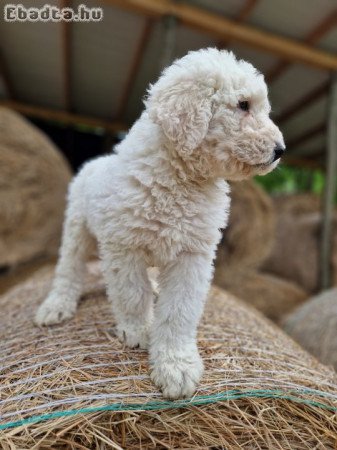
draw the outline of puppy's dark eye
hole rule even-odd
[[[248,101],[239,101],[238,106],[241,110],[245,111],[249,111],[249,108],[250,106]]]

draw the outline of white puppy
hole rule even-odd
[[[220,231],[227,223],[229,205],[228,186],[225,180],[237,180],[258,174],[265,174],[275,168],[284,149],[282,134],[269,117],[270,109],[264,78],[250,63],[236,60],[234,54],[214,49],[206,49],[190,53],[166,69],[156,83],[149,88],[145,111],[116,149],[116,153],[87,163],[71,183],[60,255],[51,292],[37,312],[36,321],[40,326],[58,323],[73,316],[81,294],[86,258],[93,236],[97,239],[110,301],[115,318],[117,336],[130,347],[149,347],[151,376],[155,384],[162,389],[164,396],[171,398],[193,395],[204,368],[196,345],[196,332],[210,284],[213,270],[212,263],[220,236]],[[153,306],[153,295],[147,272],[148,266],[158,266],[160,270],[158,302]]]

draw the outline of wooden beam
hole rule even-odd
[[[63,58],[63,77],[64,107],[66,111],[71,111],[72,107],[71,106],[71,22],[61,21],[60,25],[61,27],[62,50]],[[72,6],[70,0],[60,0],[60,8],[64,8]]]
[[[323,222],[322,227],[320,276],[321,284],[321,289],[327,289],[331,284],[331,266],[332,244],[332,227],[337,178],[337,75],[336,73],[331,87],[330,100],[330,107],[328,121],[328,141],[326,161],[326,177],[323,206]]]
[[[4,101],[0,101],[0,106],[6,107],[14,110],[26,116],[47,121],[54,121],[69,125],[84,125],[91,128],[102,128],[111,133],[115,133],[123,131],[127,131],[128,127],[124,124],[116,121],[112,122],[89,116],[75,114],[64,111],[50,109],[16,102],[3,100]]]
[[[235,18],[236,22],[241,23],[243,23],[247,21],[252,13],[256,5],[259,0],[246,0],[245,4],[243,6]],[[228,47],[228,46],[231,41],[229,40],[223,40],[219,42],[217,46],[220,48],[224,48]]]
[[[7,94],[10,99],[14,99],[15,97],[15,93],[11,78],[8,69],[6,61],[3,54],[2,50],[0,50],[0,76],[1,74],[7,91]]]
[[[123,118],[128,102],[129,97],[133,84],[138,72],[143,59],[144,54],[150,37],[154,26],[154,21],[148,18],[145,22],[143,30],[134,55],[132,64],[129,72],[126,78],[126,81],[120,99],[119,104],[117,108],[117,112],[116,116],[117,120],[121,120]]]
[[[291,149],[295,147],[312,138],[324,133],[326,130],[327,125],[325,120],[324,122],[320,123],[319,124],[308,131],[306,131],[293,139],[287,142],[287,146],[290,150]]]
[[[283,59],[277,62],[276,62],[274,66],[266,73],[265,78],[267,83],[270,84],[280,77],[283,72],[292,64],[286,60]]]
[[[291,105],[275,117],[275,121],[279,124],[284,122],[298,113],[317,100],[321,97],[325,95],[329,92],[330,80],[328,80],[313,90],[306,94],[298,100],[297,100]]]
[[[326,16],[312,31],[308,33],[305,39],[305,42],[312,45],[317,44],[321,39],[326,34],[337,25],[337,8],[336,8]]]
[[[259,0],[246,0],[246,2],[241,9],[236,17],[236,21],[242,23],[247,21],[251,15],[257,4]]]
[[[307,44],[312,45],[316,44],[317,42],[337,24],[337,7],[331,14],[331,12],[311,31],[306,36],[303,41]],[[268,83],[272,83],[284,73],[286,69],[290,66],[290,62],[285,60],[281,60],[275,64],[275,65],[266,75],[266,80]]]
[[[160,18],[166,15],[173,15],[185,25],[200,31],[205,32],[219,39],[232,39],[252,47],[275,54],[287,60],[299,62],[323,69],[328,70],[337,70],[337,55],[319,50],[289,38],[284,38],[272,33],[260,30],[251,26],[241,24],[205,10],[185,3],[178,3],[171,0],[104,0],[104,3],[114,6],[120,7],[133,12],[146,15],[155,18]]]

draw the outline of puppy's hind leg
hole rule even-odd
[[[116,322],[115,332],[120,341],[132,348],[134,347],[147,348],[148,344],[148,333],[152,322],[153,312],[153,302],[154,296],[150,282],[147,273],[147,267],[144,255],[141,250],[132,250],[128,249],[120,251],[112,251],[108,248],[101,248],[101,254],[108,292],[109,299]]]
[[[93,237],[89,234],[83,218],[73,213],[71,206],[67,212],[67,216],[64,225],[62,241],[59,258],[56,268],[55,276],[50,293],[38,309],[35,319],[36,325],[50,325],[59,323],[72,317],[76,312],[78,301],[82,292],[83,286],[83,280],[86,268],[85,263],[89,253],[93,245]]]

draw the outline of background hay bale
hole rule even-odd
[[[291,194],[275,196],[273,199],[273,201],[277,215],[283,215],[287,214],[295,217],[300,216],[305,214],[319,212],[321,209],[321,198],[317,195],[310,193],[300,193],[296,194]]]
[[[229,225],[224,232],[222,241],[219,246],[215,263],[214,283],[253,305],[272,320],[279,321],[283,315],[287,313],[307,298],[307,293],[297,285],[271,275],[255,272],[257,268],[261,265],[270,252],[275,238],[275,213],[271,198],[255,183],[251,180],[232,184],[232,201]],[[289,209],[296,209],[296,201]],[[306,202],[310,204],[310,200]]]
[[[91,272],[87,282],[85,295],[75,319],[62,325],[42,330],[33,326],[32,321],[36,308],[50,288],[51,272],[45,271],[13,289],[0,299],[2,315],[0,320],[1,346],[0,446],[4,449],[45,449],[122,448],[133,449],[160,448],[297,449],[319,448],[332,449],[336,445],[337,427],[337,381],[334,372],[321,365],[283,333],[255,311],[221,290],[213,288],[199,331],[199,345],[206,369],[202,382],[195,396],[191,400],[166,402],[150,381],[148,374],[147,353],[140,350],[124,348],[110,333],[113,323],[97,265],[91,266]]]
[[[241,274],[237,277],[235,277],[219,286],[225,289],[229,292],[243,300],[256,308],[273,321],[280,322],[284,316],[294,309],[308,298],[308,294],[301,288],[297,285],[293,283],[265,273],[249,271]]]
[[[322,216],[319,209],[320,205],[318,197],[310,194],[298,194],[300,195],[285,196],[275,200],[275,210],[277,214],[275,240],[269,256],[262,265],[262,269],[275,275],[292,281],[300,285],[308,292],[316,292],[319,288],[319,267],[320,241],[322,222]],[[333,274],[333,282],[337,285],[337,214],[334,219],[333,250],[332,262],[334,267]]]
[[[215,278],[222,281],[229,278],[239,270],[257,268],[264,260],[269,253],[273,243],[275,223],[274,212],[272,202],[266,193],[252,180],[248,180],[235,183],[231,183],[231,207],[228,227],[224,230],[223,237],[219,245],[215,264],[216,268]]]
[[[279,276],[297,283],[309,292],[313,292],[318,289],[319,279],[319,236],[321,223],[321,219],[319,213],[312,213],[316,215],[313,215],[295,218],[289,215],[279,216],[277,223],[276,234],[277,237],[270,255],[265,262],[263,266],[267,271],[275,275]]]
[[[320,293],[298,308],[291,314],[287,318],[284,323],[284,329],[289,334],[307,350],[315,356],[322,362],[326,364],[331,365],[337,370],[337,287]]]
[[[25,262],[17,266],[6,269],[0,273],[0,295],[2,295],[11,288],[20,283],[31,277],[35,272],[46,266],[54,267],[56,261],[56,257],[52,257],[48,258],[43,257],[41,258],[37,258],[32,261]]]
[[[57,251],[62,225],[67,186],[71,177],[71,172],[67,163],[62,155],[49,139],[34,126],[13,111],[0,107],[0,266],[12,266],[41,255],[53,254]]]

